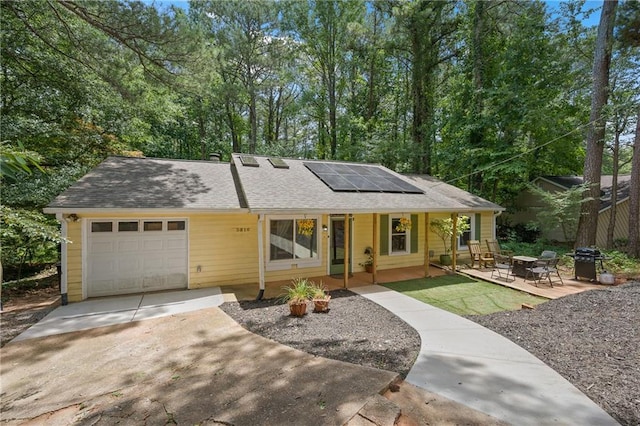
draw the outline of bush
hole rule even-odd
[[[626,254],[622,252],[614,250],[604,252],[605,257],[604,266],[607,271],[615,275],[618,274],[624,275],[630,278],[634,278],[640,276],[640,261],[637,260],[630,257]]]

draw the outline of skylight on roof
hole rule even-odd
[[[243,166],[252,167],[259,167],[259,164],[254,156],[242,155],[240,156],[239,157],[241,162]]]
[[[271,163],[274,168],[285,169],[289,169],[289,166],[283,159],[279,158],[268,158],[269,162]]]

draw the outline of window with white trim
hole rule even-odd
[[[318,227],[320,221],[319,217],[279,217],[275,218],[270,218],[268,226],[269,232],[269,251],[268,258],[270,263],[280,263],[287,264],[296,263],[300,266],[305,266],[307,261],[310,264],[317,264],[319,260],[319,250]]]
[[[411,226],[407,227],[405,222],[407,218],[401,215],[396,216],[390,215],[389,219],[390,227],[390,239],[389,237],[390,248],[389,252],[392,254],[399,254],[410,253],[410,245],[411,237],[410,239]]]

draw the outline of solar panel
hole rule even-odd
[[[256,157],[246,155],[242,155],[239,157],[243,166],[254,167],[259,167],[259,164],[255,158]]]
[[[330,188],[334,191],[339,192],[375,192],[398,193],[409,193],[422,194],[423,191],[409,183],[378,166],[361,165],[337,163],[304,162],[303,164],[317,177]]]
[[[274,168],[285,169],[289,169],[289,166],[283,159],[279,158],[268,158],[269,162],[271,163]]]

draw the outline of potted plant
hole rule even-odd
[[[364,267],[366,272],[371,273],[373,272],[373,264],[374,260],[373,255],[373,249],[370,247],[366,247],[364,254],[368,255],[367,259],[359,264],[360,266]]]
[[[330,309],[328,307],[331,296],[327,292],[326,288],[324,286],[321,281],[320,285],[312,284],[310,290],[311,299],[313,300],[314,304],[314,312],[326,312]]]
[[[452,265],[450,253],[451,249],[451,243],[454,232],[453,227],[453,221],[451,217],[444,219],[435,219],[430,222],[430,228],[443,242],[445,253],[440,256],[440,263],[443,265]],[[470,226],[467,216],[461,216],[457,222],[456,233],[456,237],[460,236],[465,232],[470,231]]]
[[[281,288],[286,291],[280,298],[289,305],[291,316],[301,317],[305,315],[307,307],[307,302],[310,298],[312,285],[306,278],[297,278],[292,280],[292,284]]]

